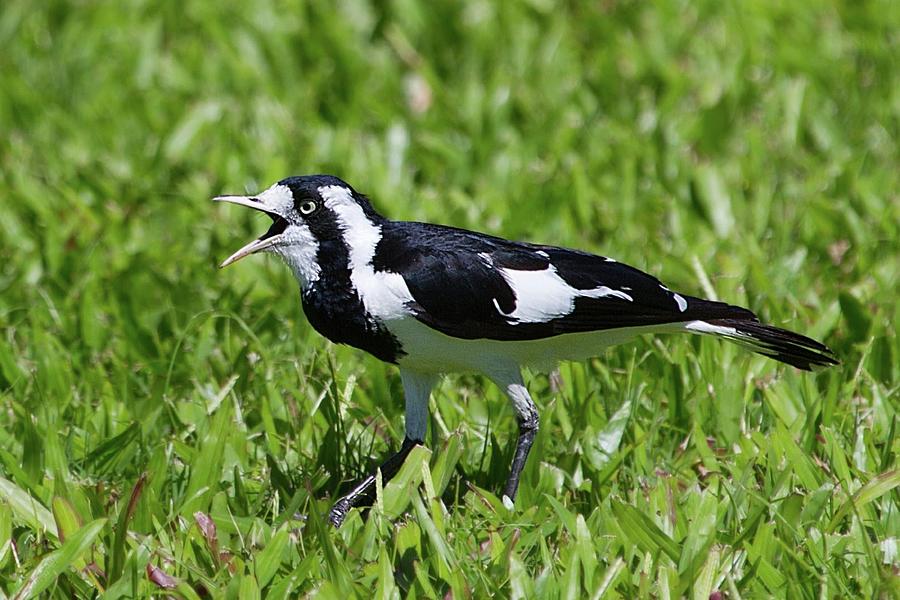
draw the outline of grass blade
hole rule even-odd
[[[29,494],[12,482],[0,476],[0,498],[4,498],[9,504],[16,516],[34,529],[45,531],[58,538],[58,530],[52,513]]]
[[[51,585],[62,574],[70,568],[76,568],[77,563],[94,542],[107,523],[107,519],[101,518],[87,524],[76,532],[58,549],[45,556],[41,561],[31,572],[15,596],[15,600],[23,600],[37,596]]]
[[[271,581],[282,564],[284,552],[288,548],[289,542],[289,535],[287,526],[282,526],[272,537],[263,549],[256,557],[254,561],[256,577],[259,588],[262,589]]]
[[[841,505],[827,526],[828,532],[833,532],[845,516],[852,511],[857,510],[894,489],[900,485],[900,468],[880,474],[863,485],[860,489]]]
[[[644,514],[631,506],[614,500],[611,505],[619,526],[628,539],[637,544],[642,550],[653,553],[662,552],[674,561],[678,560],[680,553],[679,546]]]

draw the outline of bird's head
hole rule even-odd
[[[339,241],[348,229],[363,217],[368,224],[380,219],[364,196],[360,195],[348,184],[336,177],[327,175],[292,176],[281,180],[262,192],[250,196],[227,195],[215,197],[214,201],[227,202],[244,206],[263,212],[272,219],[272,224],[267,231],[235,252],[221,263],[220,268],[225,267],[249,255],[261,252],[270,252],[281,256],[292,268],[303,284],[318,279],[321,268],[317,254],[322,243],[330,240]]]

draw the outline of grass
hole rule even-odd
[[[485,597],[616,598],[896,597],[900,592],[900,488],[898,401],[900,294],[899,10],[896,2],[590,2],[270,2],[214,4],[194,2],[6,2],[0,7],[0,412],[0,597],[350,598]],[[542,409],[542,425],[514,511],[497,501],[512,453],[514,418],[501,394],[476,376],[446,378],[433,398],[428,448],[417,451],[368,516],[354,512],[338,532],[322,524],[331,498],[402,439],[402,394],[393,368],[317,337],[303,318],[295,282],[276,260],[256,257],[220,273],[215,264],[266,226],[262,217],[210,204],[213,194],[257,190],[287,174],[335,173],[369,194],[383,213],[602,252],[660,275],[673,289],[723,298],[830,344],[843,365],[809,376],[712,340],[672,337],[615,348],[588,363],[563,365],[556,377],[530,373],[527,382]]]

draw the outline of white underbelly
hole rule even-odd
[[[420,371],[441,373],[456,372],[478,372],[488,374],[525,366],[548,372],[560,361],[583,360],[597,355],[606,347],[628,341],[643,333],[658,332],[666,326],[633,327],[611,330],[569,334],[536,340],[522,341],[503,341],[484,339],[467,340],[452,337],[439,332],[412,318],[390,322],[389,329],[401,343],[405,355],[398,361],[400,366]]]

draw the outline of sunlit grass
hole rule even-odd
[[[0,5],[0,503],[0,596],[128,598],[165,593],[176,597],[283,598],[317,593],[322,597],[694,597],[893,597],[900,593],[900,486],[898,418],[900,236],[897,3],[807,3],[473,3],[257,2],[216,10],[211,3],[40,3],[12,0]],[[372,467],[402,439],[402,392],[394,369],[316,336],[303,318],[295,281],[277,260],[256,257],[220,272],[217,263],[267,226],[264,218],[210,204],[214,194],[257,189],[289,174],[331,172],[353,183],[390,217],[447,223],[516,238],[590,249],[649,270],[675,289],[749,306],[765,320],[826,341],[843,361],[839,368],[807,375],[712,340],[671,337],[637,342],[526,380],[542,410],[542,423],[515,510],[497,500],[513,451],[515,420],[502,394],[477,376],[449,376],[434,394],[427,449],[417,450],[371,512],[353,512],[338,532],[322,520],[342,484]]]

